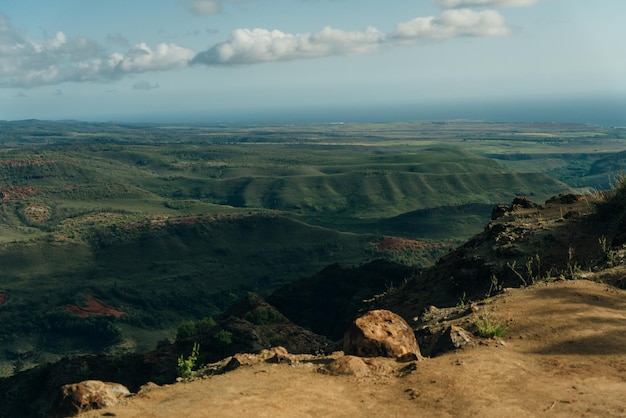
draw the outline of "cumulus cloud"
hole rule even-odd
[[[172,43],[167,44],[163,43],[157,45],[155,49],[144,43],[139,43],[125,53],[114,53],[110,55],[106,62],[106,66],[110,67],[114,72],[125,73],[138,73],[150,71],[159,71],[185,67],[190,59],[194,56],[194,52],[191,50]]]
[[[394,33],[394,38],[404,40],[415,40],[427,38],[436,39],[445,39],[463,36],[503,36],[509,34],[510,30],[506,24],[504,17],[496,11],[492,10],[476,11],[468,9],[445,10],[440,17],[431,16],[429,17],[419,17],[406,22],[399,23],[396,27]]]
[[[385,40],[385,35],[376,28],[370,27],[363,31],[345,31],[329,27],[325,27],[318,32],[297,34],[286,33],[278,30],[256,29],[238,29],[233,31],[229,40],[217,44],[211,48],[198,54],[192,61],[193,64],[218,65],[238,65],[277,61],[283,61],[339,55],[345,55],[372,52],[379,48]]]
[[[221,8],[221,4],[220,0],[178,0],[187,6],[187,7],[193,14],[201,16],[215,14],[219,12]]]
[[[153,46],[143,42],[132,45],[122,34],[109,35],[105,43],[101,44],[84,37],[72,38],[59,31],[54,36],[38,41],[26,38],[0,12],[0,86],[26,88],[70,82],[105,82],[119,79],[127,75],[184,68],[193,64],[203,64],[209,66],[233,66],[369,53],[375,52],[386,47],[392,48],[400,44],[410,44],[422,39],[448,39],[456,37],[479,37],[504,36],[511,32],[502,15],[494,9],[474,10],[467,7],[489,7],[529,5],[539,0],[431,0],[445,9],[439,16],[418,17],[398,24],[393,32],[387,35],[374,27],[359,31],[348,31],[327,26],[317,32],[301,33],[290,33],[277,30],[240,28],[233,31],[229,38],[199,53],[174,43],[161,43]],[[196,14],[218,13],[221,3],[245,0],[178,0]],[[145,82],[133,84],[133,89],[158,88]]]
[[[532,5],[539,0],[435,0],[435,2],[439,7],[446,8],[455,8],[478,7],[484,6],[485,7],[520,7]]]
[[[23,38],[20,34],[10,23],[6,17],[0,14],[0,85],[26,88],[72,81],[106,81],[120,78],[126,74],[168,70],[185,67],[190,59],[195,55],[194,51],[171,43],[163,43],[153,47],[141,42],[123,52],[108,52],[100,45],[86,38],[69,39],[63,32],[57,32],[54,37],[41,41],[35,41]]]
[[[149,83],[151,82],[145,81],[140,81],[138,82],[137,82],[132,85],[132,89],[137,90],[150,90],[155,89],[160,87],[158,83],[154,84]]]

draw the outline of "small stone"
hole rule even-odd
[[[327,365],[320,371],[323,373],[327,373],[333,375],[347,375],[359,377],[364,377],[369,376],[370,370],[366,363],[360,358],[355,356],[347,355],[335,360]]]

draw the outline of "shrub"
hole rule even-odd
[[[198,321],[188,321],[184,322],[178,327],[176,339],[178,341],[195,336],[201,333],[207,332],[217,324],[211,317],[206,317]]]
[[[283,336],[274,331],[269,330],[268,334],[269,342],[272,347],[279,346],[284,344],[286,340]]]
[[[214,338],[220,345],[225,346],[231,345],[233,341],[232,338],[232,333],[228,331],[224,330],[220,330],[213,336]]]
[[[62,336],[74,338],[78,337],[83,339],[94,345],[113,345],[119,343],[122,339],[122,334],[120,328],[113,322],[116,319],[112,317],[80,317],[61,311],[55,311],[47,315],[42,326],[46,329],[56,333]]]
[[[193,369],[195,368],[199,353],[199,343],[194,343],[191,354],[186,360],[182,354],[178,359],[178,364],[177,371],[179,376],[183,378],[191,378]]]
[[[282,315],[275,309],[272,307],[269,306],[265,307],[261,307],[257,308],[252,311],[245,314],[243,318],[257,325],[264,325],[268,324],[279,323],[283,321]]]
[[[626,210],[626,173],[619,173],[611,185],[611,190],[600,192],[600,200],[597,204],[598,213],[620,213]]]
[[[502,321],[493,321],[487,318],[479,320],[475,323],[477,327],[479,336],[486,338],[499,337],[503,337],[505,331],[507,327],[506,323]]]
[[[186,321],[181,324],[178,328],[176,338],[177,341],[192,337],[192,336],[196,335],[196,329],[195,322],[193,321]]]

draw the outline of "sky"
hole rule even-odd
[[[381,109],[410,117],[428,109],[442,109],[463,103],[468,109],[475,104],[512,102],[537,103],[559,97],[566,102],[626,98],[626,1],[617,0],[155,0],[0,0],[0,120],[30,119],[54,119],[152,121],[233,121],[258,118],[285,120],[294,115],[323,115],[328,119],[358,117],[361,108]]]

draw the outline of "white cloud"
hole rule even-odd
[[[439,7],[446,8],[454,8],[477,7],[483,6],[486,7],[520,7],[532,5],[539,0],[436,0],[435,2]]]
[[[0,14],[0,86],[7,86],[27,88],[43,85],[50,85],[70,81],[106,81],[119,78],[126,74],[153,71],[165,71],[185,67],[195,54],[192,50],[170,43],[162,43],[153,48],[145,43],[138,44],[123,53],[118,52],[108,53],[97,43],[86,38],[69,38],[62,32],[57,32],[53,38],[42,41],[34,41],[23,38],[16,29],[12,27],[7,18]]]
[[[468,9],[456,9],[454,10],[447,10],[442,13],[440,17],[431,16],[429,17],[420,17],[398,24],[394,32],[394,37],[398,39],[409,40],[426,39],[430,38],[435,39],[445,39],[464,36],[503,36],[509,34],[510,30],[507,26],[504,17],[494,10],[476,11]]]
[[[215,14],[219,12],[221,8],[221,4],[220,0],[178,0],[182,3],[185,4],[188,8],[193,14],[201,16],[206,15]]]
[[[299,59],[372,52],[376,50],[384,43],[385,35],[377,29],[370,27],[363,31],[345,31],[329,27],[325,27],[318,32],[297,34],[286,33],[278,30],[256,29],[238,29],[232,32],[230,39],[200,53],[193,59],[192,63],[199,63],[207,65],[238,65],[277,61],[285,61]]]
[[[163,43],[159,44],[153,49],[145,43],[141,43],[128,50],[125,54],[115,53],[111,54],[107,63],[114,71],[122,73],[140,73],[150,71],[161,71],[185,67],[190,59],[195,55],[194,51],[172,43],[167,44]]]
[[[97,81],[104,82],[120,79],[126,75],[185,68],[191,64],[202,64],[210,66],[232,66],[369,53],[422,39],[445,39],[467,36],[479,37],[502,36],[509,34],[510,30],[501,14],[491,9],[477,11],[467,8],[455,8],[463,6],[486,6],[527,5],[539,0],[432,0],[447,8],[438,16],[420,17],[398,24],[392,34],[387,35],[372,26],[360,31],[347,31],[327,26],[314,33],[290,33],[277,30],[240,28],[233,31],[228,39],[197,54],[191,49],[172,43],[161,43],[155,46],[142,42],[130,47],[127,40],[121,34],[109,35],[105,46],[86,38],[72,38],[59,31],[52,37],[38,41],[27,39],[0,12],[0,87],[14,87],[27,88],[71,82]],[[245,0],[179,0],[197,14],[206,14],[218,12],[221,3]],[[137,83],[132,88],[142,88],[145,84]],[[113,51],[106,49],[118,47],[123,50]]]

